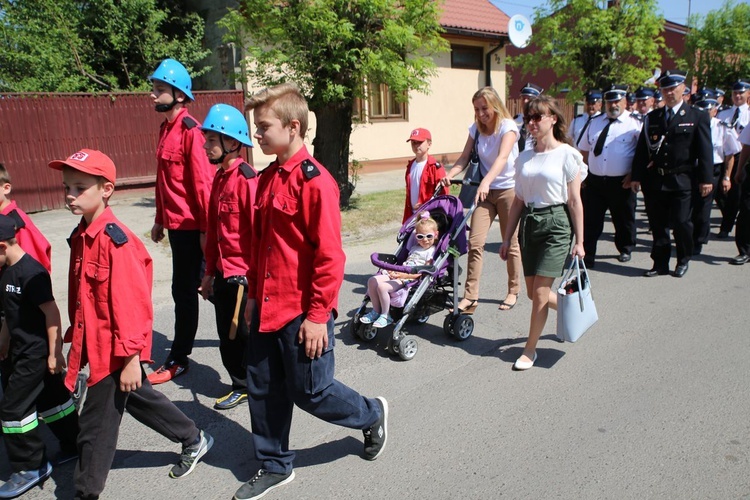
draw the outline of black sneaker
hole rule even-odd
[[[180,457],[180,461],[172,468],[169,474],[170,478],[181,478],[186,476],[192,472],[200,460],[209,450],[212,446],[214,441],[211,435],[204,431],[200,431],[198,442],[188,446],[184,446]]]
[[[381,405],[381,417],[373,426],[363,431],[364,439],[364,458],[368,460],[375,460],[381,454],[385,447],[387,440],[387,432],[388,404],[384,397],[379,397],[375,399]]]
[[[253,478],[244,484],[238,489],[233,498],[235,500],[252,500],[261,498],[270,491],[280,486],[287,484],[293,480],[295,476],[294,470],[287,474],[272,473],[260,468]]]
[[[234,408],[240,404],[247,403],[247,397],[248,397],[246,392],[238,391],[233,391],[228,394],[216,400],[214,405],[214,409],[221,410],[226,410]]]

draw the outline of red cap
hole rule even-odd
[[[68,166],[72,168],[91,175],[104,177],[107,180],[114,183],[116,179],[116,167],[112,160],[106,155],[98,150],[83,149],[71,155],[66,160],[53,160],[47,165],[51,168],[58,170],[62,170],[64,166]]]
[[[412,131],[409,138],[406,142],[415,141],[421,142],[427,140],[431,140],[431,136],[430,132],[426,129],[422,128],[417,128]]]

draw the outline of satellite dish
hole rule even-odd
[[[656,68],[652,77],[651,77],[644,82],[644,85],[650,85],[655,84],[656,80],[657,81],[661,74],[661,70],[660,68]]]
[[[518,48],[524,48],[528,46],[532,33],[531,23],[529,21],[525,16],[517,14],[513,16],[509,19],[508,25],[509,39],[514,46]]]

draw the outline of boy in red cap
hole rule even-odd
[[[13,473],[7,482],[0,487],[0,498],[15,498],[45,480],[53,470],[48,460],[38,420],[43,420],[59,440],[62,454],[59,464],[76,457],[76,440],[78,432],[78,418],[73,401],[63,383],[62,373],[65,363],[62,348],[60,313],[54,299],[50,277],[48,271],[18,244],[15,220],[5,215],[0,215],[0,266],[5,266],[0,281],[0,296],[4,318],[0,334],[0,358],[3,362],[3,396],[0,400],[0,418],[5,446]]]
[[[444,168],[435,158],[428,154],[432,141],[430,132],[423,128],[417,128],[412,131],[406,142],[410,142],[415,158],[409,161],[406,167],[405,179],[406,185],[406,198],[402,224],[412,216],[421,205],[430,199],[435,192],[436,187],[446,175]],[[445,185],[442,189],[442,194],[449,195],[449,188]]]
[[[137,420],[174,442],[182,443],[181,460],[170,470],[170,477],[177,478],[187,476],[213,444],[212,437],[200,429],[166,397],[152,388],[140,362],[150,362],[153,314],[151,298],[152,282],[152,260],[141,240],[119,221],[107,204],[115,189],[116,169],[111,159],[99,151],[84,148],[64,160],[56,160],[49,163],[50,168],[62,170],[66,204],[73,214],[82,216],[80,222],[69,238],[71,250],[68,292],[70,325],[64,340],[71,343],[65,385],[73,391],[80,368],[89,363],[88,392],[79,418],[80,430],[78,441],[79,458],[74,475],[77,499],[99,498],[115,454],[120,422],[125,408]]]
[[[31,220],[27,214],[17,206],[16,202],[10,199],[9,196],[12,190],[11,178],[9,173],[3,164],[0,164],[0,214],[9,216],[14,221],[16,229],[16,239],[18,243],[24,251],[33,257],[37,261],[44,266],[48,273],[51,273],[51,246],[49,242]]]

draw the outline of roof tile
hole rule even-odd
[[[446,28],[454,28],[480,32],[489,34],[508,35],[508,24],[509,18],[504,12],[487,0],[444,0],[443,13],[440,21],[442,26]]]

